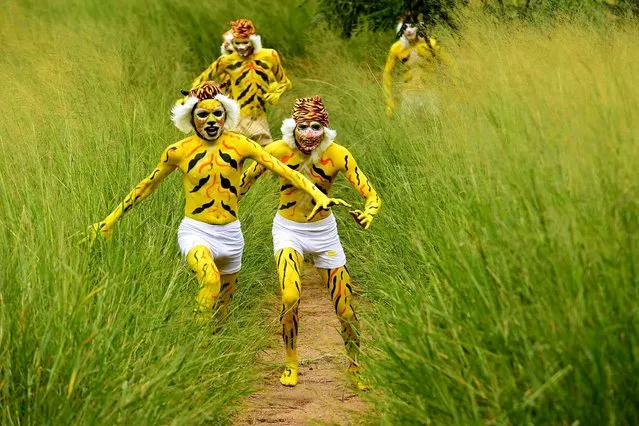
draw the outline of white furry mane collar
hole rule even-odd
[[[172,109],[171,116],[172,121],[177,128],[184,133],[188,133],[194,129],[192,119],[193,111],[199,101],[197,97],[193,96],[189,96],[183,104],[176,104]],[[213,98],[222,104],[226,113],[226,119],[224,125],[224,130],[232,130],[236,127],[239,120],[240,106],[236,101],[222,94],[218,94]]]
[[[310,155],[310,159],[313,164],[318,163],[321,159],[323,154],[328,147],[332,144],[336,137],[336,131],[327,127],[324,127],[324,134],[323,139],[319,146],[312,151]],[[290,148],[299,151],[295,142],[294,133],[296,125],[295,119],[288,118],[283,120],[282,127],[281,125],[282,138]]]
[[[261,36],[257,34],[253,35],[252,35],[248,38],[253,46],[253,54],[257,54],[262,48]]]

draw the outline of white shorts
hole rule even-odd
[[[211,251],[215,264],[221,275],[225,275],[237,273],[241,268],[241,264],[244,245],[244,241],[239,220],[233,222],[225,225],[213,225],[186,217],[182,221],[178,229],[178,242],[180,250],[185,257],[193,247],[202,245],[206,247]]]
[[[324,219],[316,222],[301,223],[289,220],[276,213],[272,229],[274,253],[285,248],[291,248],[303,255],[307,253],[313,254],[314,265],[319,268],[332,269],[346,265],[346,257],[340,242],[335,219],[332,214]]]

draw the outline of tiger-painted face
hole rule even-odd
[[[249,56],[253,52],[253,48],[252,44],[249,39],[242,39],[234,38],[232,44],[234,49],[240,56],[245,57]]]
[[[324,128],[321,123],[314,121],[302,121],[297,123],[294,133],[296,145],[301,152],[308,155],[316,148],[319,146],[323,139],[324,133]]]
[[[221,136],[226,119],[226,112],[222,104],[218,101],[214,99],[206,99],[197,104],[193,111],[193,122],[196,133],[202,138],[206,140],[213,141]]]
[[[407,23],[404,30],[404,35],[408,41],[415,41],[417,37],[418,28],[417,24]]]

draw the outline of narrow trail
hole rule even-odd
[[[271,335],[272,342],[267,350],[258,357],[263,373],[263,386],[258,392],[247,398],[241,411],[232,424],[239,425],[273,424],[284,425],[307,425],[328,424],[347,425],[357,423],[358,414],[369,407],[356,392],[346,373],[347,362],[343,342],[339,332],[339,324],[330,302],[328,293],[315,269],[310,264],[305,264],[302,276],[302,296],[300,308],[300,326],[298,340],[298,351],[300,359],[299,374],[299,384],[295,387],[285,387],[280,384],[279,378],[283,368],[284,350],[281,340],[281,329],[278,322],[274,319]],[[274,308],[269,310],[271,315],[276,316]],[[273,301],[273,305],[279,305],[279,301]]]

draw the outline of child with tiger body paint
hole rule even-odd
[[[193,82],[193,86],[207,80],[211,80],[228,82],[230,96],[240,103],[240,119],[235,130],[264,146],[273,141],[265,114],[266,103],[277,104],[282,94],[291,89],[292,85],[281,64],[279,56],[275,50],[262,48],[260,36],[256,34],[254,24],[249,19],[241,19],[230,23],[232,28],[230,35],[225,34],[225,44],[223,44],[223,53],[228,52],[218,58],[199,76]]]
[[[178,129],[185,133],[195,130],[195,134],[167,147],[162,154],[159,162],[149,176],[140,182],[106,218],[90,227],[91,237],[102,236],[108,238],[116,222],[128,211],[155,191],[166,177],[177,169],[182,173],[185,198],[185,216],[178,229],[178,243],[189,267],[195,275],[200,287],[196,299],[195,316],[205,321],[212,320],[218,300],[221,316],[225,317],[231,295],[237,283],[237,275],[240,269],[244,242],[238,218],[238,197],[244,161],[249,158],[261,166],[269,169],[291,181],[295,187],[307,192],[317,204],[311,215],[323,208],[338,204],[347,205],[343,201],[329,198],[299,173],[287,167],[254,142],[239,134],[226,130],[233,127],[239,115],[239,105],[233,100],[221,94],[219,86],[213,82],[205,82],[191,89],[184,103],[173,107],[172,120]]]
[[[426,34],[425,25],[417,14],[408,12],[397,27],[399,40],[392,45],[383,71],[383,84],[386,101],[386,113],[390,118],[396,106],[393,90],[393,76],[397,65],[401,64],[403,82],[400,93],[402,109],[424,109],[432,115],[439,114],[439,103],[433,90],[438,69],[442,65],[450,64],[450,59],[437,42]]]
[[[282,309],[281,313],[282,335],[286,350],[286,366],[279,382],[286,386],[296,386],[298,379],[297,337],[299,324],[298,307],[301,295],[301,274],[304,253],[313,254],[314,263],[327,287],[342,328],[342,335],[350,361],[349,371],[357,375],[358,370],[357,359],[359,348],[358,321],[352,302],[353,284],[347,268],[345,255],[339,239],[335,220],[330,209],[321,209],[317,215],[309,219],[309,212],[316,208],[312,199],[296,188],[285,178],[280,178],[281,187],[278,212],[274,219],[272,231],[275,256],[282,298]],[[366,201],[364,209],[350,212],[357,223],[368,230],[381,205],[381,200],[349,151],[344,147],[334,142],[337,133],[328,127],[328,116],[320,97],[296,99],[291,118],[284,120],[282,127],[283,139],[267,146],[266,150],[289,167],[299,171],[312,181],[322,192],[328,195],[337,176],[341,172]],[[258,177],[266,171],[262,165],[254,164],[244,173],[240,190],[241,197],[248,191]],[[358,388],[366,388],[358,382]]]

